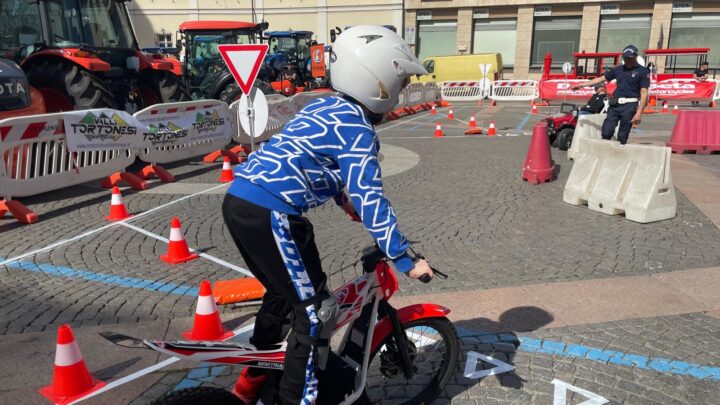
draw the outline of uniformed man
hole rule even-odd
[[[617,87],[609,101],[610,106],[605,120],[602,127],[602,138],[607,140],[611,139],[619,122],[620,126],[618,133],[618,139],[621,144],[626,144],[628,140],[630,131],[633,124],[637,125],[641,122],[643,110],[646,104],[650,82],[650,71],[639,64],[637,59],[638,51],[634,45],[629,45],[622,51],[623,64],[615,67],[603,75],[571,87],[576,90],[583,87],[590,86],[616,80]]]

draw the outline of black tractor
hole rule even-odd
[[[248,22],[220,21],[189,21],[181,24],[179,28],[177,47],[184,50],[180,57],[183,61],[182,76],[194,99],[218,99],[229,104],[238,99],[242,96],[242,92],[223,60],[218,50],[218,45],[225,44],[248,44],[260,42],[262,32],[269,27],[267,23],[256,24]],[[267,73],[261,72],[254,85],[265,94],[275,93],[267,79]]]

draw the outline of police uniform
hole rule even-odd
[[[619,103],[609,107],[607,115],[602,127],[602,138],[607,140],[611,139],[614,134],[616,126],[620,121],[620,127],[618,133],[618,139],[622,145],[627,143],[632,125],[632,119],[637,110],[642,88],[649,88],[650,83],[649,70],[641,65],[637,64],[634,68],[629,68],[624,65],[619,65],[604,74],[604,76],[608,83],[614,79],[617,81],[617,87],[613,94],[613,98],[617,98]]]

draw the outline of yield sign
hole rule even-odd
[[[468,358],[465,366],[464,375],[466,378],[475,379],[479,379],[491,375],[496,375],[514,370],[515,367],[495,358],[479,353],[472,351],[468,352]],[[495,367],[491,369],[477,370],[477,361],[480,360],[494,365]]]
[[[218,50],[238,84],[244,94],[249,94],[268,50],[268,44],[239,44],[235,45],[219,45]]]

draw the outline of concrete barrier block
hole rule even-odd
[[[672,218],[676,215],[677,203],[670,170],[670,148],[652,145],[621,145],[615,141],[608,141],[588,139],[583,141],[582,151],[572,169],[564,190],[563,201],[575,205],[587,204],[591,210],[613,215],[624,213],[627,220],[643,223],[652,222]]]

